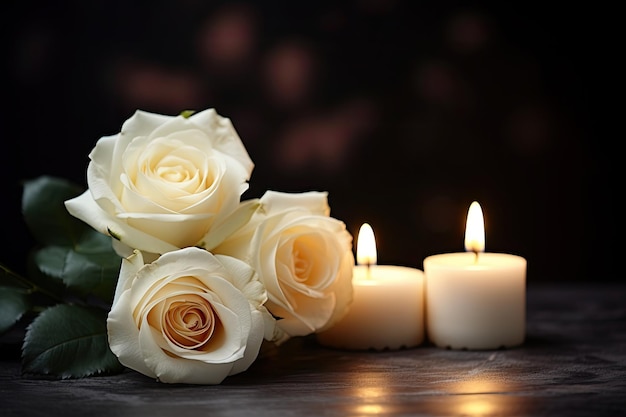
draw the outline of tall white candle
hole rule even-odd
[[[477,202],[473,202],[468,213],[465,241],[466,252],[428,256],[424,261],[424,269],[426,280],[426,324],[428,339],[436,346],[455,349],[493,349],[516,346],[522,344],[525,338],[526,292],[526,260],[520,256],[500,253],[485,253],[484,221],[481,208]]]
[[[347,314],[331,328],[316,335],[318,342],[324,346],[352,350],[392,350],[417,346],[424,342],[424,310],[423,297],[424,275],[421,270],[401,266],[377,265],[377,255],[374,235],[370,226],[366,222],[360,229],[357,242],[357,264],[354,268],[353,281],[353,301]]]

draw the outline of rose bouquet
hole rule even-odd
[[[260,198],[243,200],[254,165],[231,122],[211,109],[197,113],[185,112],[176,117],[138,111],[124,123],[119,134],[100,138],[89,155],[86,191],[59,178],[42,177],[25,183],[22,205],[25,220],[40,245],[34,249],[27,278],[2,266],[0,278],[0,334],[20,323],[27,322],[22,349],[23,371],[65,378],[117,372],[129,368],[166,383],[218,384],[230,375],[245,371],[257,358],[263,343],[280,344],[292,337],[317,333],[330,327],[346,313],[352,299],[352,239],[343,222],[331,217],[326,192],[283,193],[269,190]]]

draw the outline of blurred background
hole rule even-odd
[[[4,110],[2,114],[2,197],[5,229],[0,261],[21,272],[32,241],[20,217],[21,181],[45,175],[62,177],[86,186],[87,155],[101,136],[115,134],[136,109],[174,115],[184,110],[213,108],[232,121],[256,166],[245,198],[259,197],[268,189],[291,192],[328,190],[332,216],[344,221],[355,237],[362,222],[370,222],[376,234],[379,264],[395,264],[423,268],[422,259],[436,253],[462,251],[466,213],[472,200],[480,201],[485,216],[487,251],[515,253],[528,259],[528,281],[616,281],[617,233],[615,152],[609,149],[616,135],[607,135],[599,119],[608,112],[606,98],[615,87],[609,83],[610,56],[616,53],[604,18],[612,12],[571,3],[561,8],[522,2],[441,2],[362,0],[345,2],[161,1],[25,1],[5,3],[2,21],[4,36]]]

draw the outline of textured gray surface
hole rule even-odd
[[[160,384],[130,370],[117,376],[58,381],[44,380],[21,376],[17,360],[0,361],[0,416],[171,416],[345,416],[626,416],[626,286],[606,285],[567,286],[559,285],[530,286],[528,290],[527,341],[516,349],[477,352],[445,350],[428,346],[393,352],[348,352],[319,347],[313,338],[294,339],[277,349],[267,349],[247,372],[229,378],[220,386],[176,386]]]

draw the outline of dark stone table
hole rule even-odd
[[[163,385],[132,371],[115,376],[59,381],[21,377],[17,358],[4,358],[0,363],[0,416],[178,416],[407,416],[626,416],[626,285],[604,284],[591,285],[537,284],[528,287],[527,339],[523,346],[514,349],[491,351],[454,351],[425,346],[398,351],[368,352],[349,352],[320,347],[312,337],[293,339],[278,349],[266,349],[247,372],[228,378],[219,386]]]

